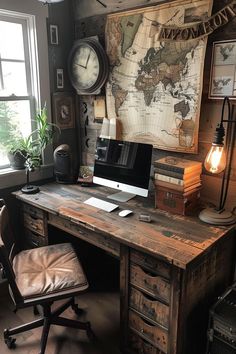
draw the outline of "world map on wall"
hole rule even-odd
[[[188,25],[196,21],[200,21],[208,16],[212,4],[210,0],[194,1],[176,1],[171,4],[166,4],[125,13],[108,16],[106,28],[106,47],[110,63],[110,74],[106,89],[106,97],[108,118],[118,117],[122,126],[122,139],[127,140],[150,143],[157,148],[190,153],[197,152],[197,148],[199,117],[202,88],[202,77],[206,44],[206,39],[200,39],[180,42],[174,41],[159,42],[158,37],[160,25],[171,26],[179,26]]]

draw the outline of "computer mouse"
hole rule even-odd
[[[125,217],[132,213],[134,213],[130,210],[124,210],[120,211],[118,215],[122,217]]]

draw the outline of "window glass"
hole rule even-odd
[[[27,100],[23,100],[21,101],[0,101],[0,129],[1,127],[0,134],[3,130],[7,134],[11,130],[17,129],[16,130],[21,132],[23,136],[28,136],[31,132],[31,124],[28,123],[31,122],[30,111],[30,102]]]
[[[26,96],[27,94],[27,89],[26,74],[25,65],[24,63],[14,62],[6,62],[2,61],[2,87],[0,91],[0,95],[3,96],[9,96],[15,94],[13,95],[20,96]]]
[[[25,60],[24,52],[23,37],[22,28],[22,24],[8,22],[4,21],[0,21],[0,33],[5,34],[0,36],[0,48],[1,58],[4,59]]]
[[[7,155],[10,150],[16,145],[19,138],[28,136],[32,130],[31,123],[30,104],[30,100],[24,100],[20,101],[0,101],[0,168],[9,165],[9,161]]]

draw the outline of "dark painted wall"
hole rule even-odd
[[[54,144],[54,148],[61,144],[68,144],[70,147],[72,152],[74,169],[78,171],[80,160],[80,151],[79,147],[77,123],[78,121],[78,113],[76,109],[76,96],[73,87],[71,86],[68,74],[68,59],[69,53],[73,45],[74,37],[74,18],[72,2],[71,0],[64,0],[63,2],[56,4],[48,5],[49,14],[48,23],[48,29],[50,24],[58,26],[58,45],[51,45],[49,39],[49,59],[50,81],[50,87],[52,107],[52,115],[54,123],[56,123],[54,104],[54,96],[58,93],[68,93],[73,95],[73,101],[75,113],[75,128],[66,129],[62,129],[58,141]],[[64,88],[62,89],[57,88],[57,69],[63,69],[64,77]]]

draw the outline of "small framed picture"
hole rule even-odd
[[[57,69],[56,72],[56,79],[57,89],[63,89],[64,87],[64,78],[63,69]]]
[[[222,99],[226,96],[236,100],[236,39],[233,40],[221,41],[214,42],[213,45],[212,55],[211,70],[209,90],[209,98]]]
[[[57,45],[59,44],[58,33],[58,26],[56,25],[51,24],[49,25],[50,39],[50,44],[53,45]]]
[[[53,115],[55,123],[61,128],[59,129],[67,129],[74,128],[75,126],[75,107],[74,98],[73,94],[64,92],[57,92],[59,93],[54,93],[52,97],[53,109]]]

